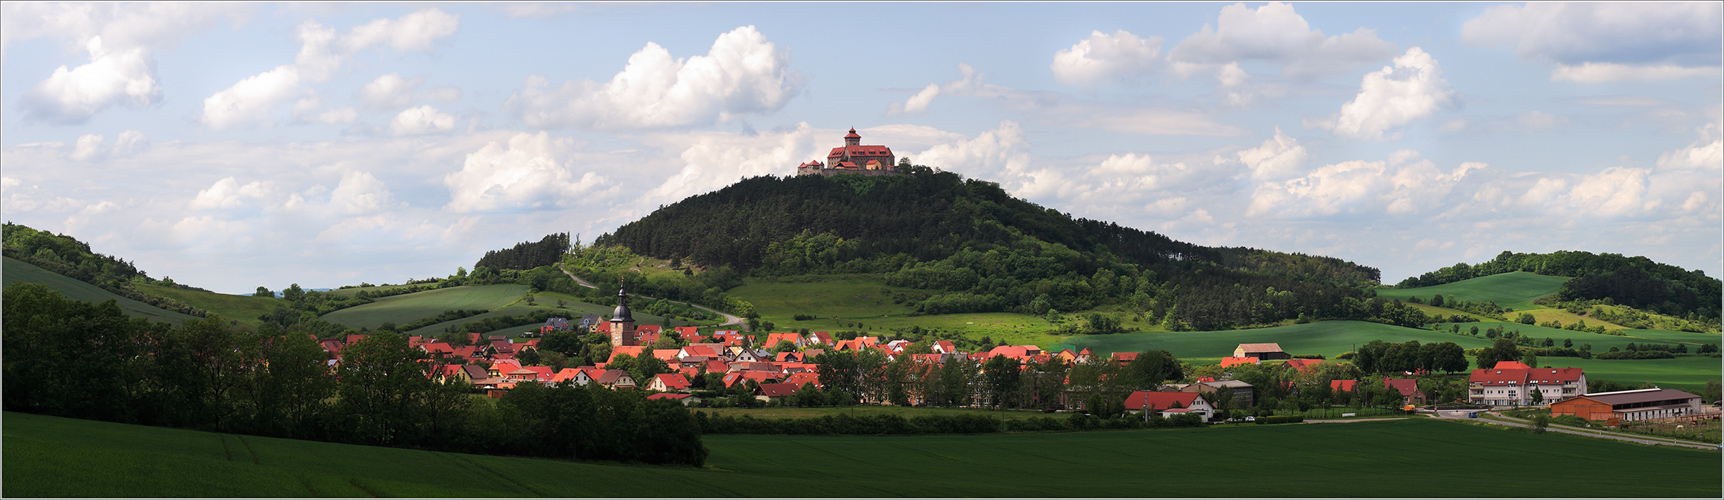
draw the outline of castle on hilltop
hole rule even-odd
[[[882,145],[860,145],[861,137],[853,127],[844,138],[845,145],[831,150],[824,164],[817,160],[798,165],[796,175],[816,175],[829,176],[837,174],[855,174],[872,176],[887,175],[899,175],[894,168],[896,159],[890,148]]]

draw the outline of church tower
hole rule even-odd
[[[851,128],[848,133],[844,138],[846,146],[858,146],[861,138],[854,128]]]
[[[626,305],[626,293],[619,287],[618,303],[610,320],[610,334],[613,347],[624,346],[632,346],[636,344],[636,327],[630,310]]]

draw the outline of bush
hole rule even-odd
[[[1279,416],[1256,417],[1255,424],[1271,424],[1294,423],[1303,422],[1304,418],[1302,415],[1283,415]]]

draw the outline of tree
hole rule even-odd
[[[1524,355],[1521,361],[1524,365],[1525,364],[1530,367],[1537,368],[1538,358],[1533,352],[1529,351],[1524,354]]]
[[[259,286],[254,293],[253,296],[258,297],[264,297],[273,298],[275,294],[267,288],[263,286]]]
[[[1533,405],[1541,405],[1544,401],[1542,391],[1535,386],[1529,386],[1525,388],[1530,394],[1530,398]]]
[[[1429,304],[1434,307],[1442,307],[1444,304],[1444,297],[1440,294],[1435,294],[1430,301]]]
[[[990,400],[995,407],[1005,408],[1016,393],[1021,382],[1020,362],[1012,358],[996,355],[983,364],[984,379]]]
[[[1518,323],[1528,325],[1532,325],[1536,323],[1536,318],[1532,314],[1523,312],[1519,314],[1518,319]]]
[[[298,302],[304,298],[305,292],[297,283],[293,283],[288,288],[283,291],[283,298],[290,302]]]
[[[525,366],[539,365],[542,360],[542,358],[537,349],[523,349],[517,353],[516,358]]]
[[[1533,418],[1533,423],[1534,425],[1532,431],[1535,434],[1541,434],[1545,433],[1550,421],[1550,417],[1545,414],[1539,414]]]
[[[786,352],[796,352],[797,348],[795,344],[788,340],[781,340],[772,348],[772,352],[775,354]]]

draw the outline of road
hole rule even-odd
[[[1699,449],[1719,449],[1718,445],[1693,442],[1661,437],[1627,435],[1618,433],[1578,428],[1556,424],[1551,424],[1547,426],[1547,432],[1553,432],[1624,441],[1650,445],[1659,445],[1685,447]],[[1472,410],[1453,411],[1449,410],[1441,410],[1437,412],[1439,419],[1475,421],[1504,426],[1529,428],[1534,426],[1530,421],[1505,416],[1493,411],[1487,412],[1489,416],[1485,418],[1467,418],[1466,414]]]
[[[736,325],[743,331],[748,331],[748,327],[743,318],[720,311],[703,306],[687,302],[682,302],[672,301],[670,302],[682,304],[711,313],[723,316],[727,320],[717,326]],[[570,272],[559,262],[558,267],[562,272],[573,280],[579,285],[588,288],[596,289],[596,286],[574,275]],[[655,298],[637,294],[636,296],[644,299],[659,300]]]

